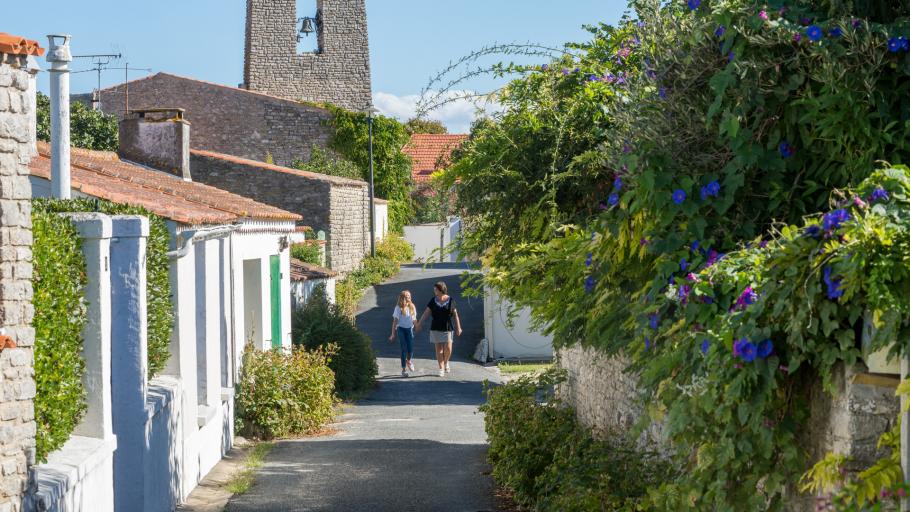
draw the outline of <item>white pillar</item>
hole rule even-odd
[[[112,352],[112,408],[113,428],[118,440],[118,448],[114,454],[114,510],[142,510],[145,502],[145,455],[148,449],[147,424],[149,420],[146,405],[148,387],[147,338],[147,292],[146,251],[149,223],[145,216],[113,216],[112,221],[112,237],[110,260],[112,316],[111,334]]]
[[[82,249],[86,260],[87,282],[85,293],[87,305],[88,320],[83,331],[83,358],[85,362],[84,382],[86,390],[87,411],[84,418],[74,431],[75,435],[108,440],[113,439],[111,405],[111,286],[109,257],[112,226],[110,216],[94,213],[67,214],[82,238]]]
[[[55,198],[69,199],[71,195],[70,162],[70,109],[69,64],[72,60],[69,45],[70,35],[48,35],[49,49],[46,59],[53,66],[48,70],[50,75],[51,141],[51,196]]]

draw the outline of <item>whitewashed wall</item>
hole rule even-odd
[[[378,202],[374,204],[374,218],[375,238],[377,241],[383,239],[389,230],[389,226],[388,203],[380,203]]]
[[[303,307],[309,299],[317,286],[324,285],[326,290],[326,295],[330,303],[335,303],[336,293],[336,278],[330,278],[326,279],[311,279],[304,281],[300,281],[292,282],[292,307],[295,309],[299,307]]]
[[[457,251],[450,252],[450,244],[455,241],[460,233],[461,223],[460,219],[452,219],[450,222],[404,226],[404,238],[413,246],[416,262],[456,262],[458,257]]]
[[[489,355],[493,358],[548,359],[553,357],[553,350],[552,337],[538,332],[531,328],[531,314],[528,308],[519,309],[510,322],[509,313],[513,308],[513,304],[501,298],[494,289],[486,287],[484,297],[484,314],[485,336],[489,343]]]

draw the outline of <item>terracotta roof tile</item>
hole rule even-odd
[[[246,166],[251,168],[251,170],[265,170],[291,174],[312,179],[326,181],[340,185],[356,186],[361,187],[365,185],[364,181],[353,179],[321,174],[275,165],[231,155],[204,150],[192,149],[191,154],[203,157],[225,161]]]
[[[0,32],[0,53],[19,55],[27,55],[40,56],[44,54],[45,49],[41,48],[38,42],[33,40],[29,40],[22,37]]]
[[[339,275],[337,272],[317,265],[306,263],[300,260],[292,258],[290,261],[290,273],[292,281],[303,281],[315,279],[324,279],[336,277]]]
[[[301,216],[219,189],[199,183],[185,181],[178,177],[121,160],[113,153],[73,148],[71,154],[71,176],[73,188],[84,194],[118,203],[144,207],[151,212],[184,224],[193,225],[230,223],[242,219],[298,221]],[[50,148],[46,142],[38,142],[39,155],[31,160],[30,167],[31,175],[50,180]]]
[[[448,165],[452,152],[459,147],[469,136],[462,134],[413,134],[409,142],[401,150],[412,158],[412,178],[418,182],[429,180],[432,173],[443,168]]]

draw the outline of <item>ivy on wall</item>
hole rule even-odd
[[[160,373],[165,367],[170,356],[169,347],[174,321],[174,316],[169,270],[170,263],[168,257],[170,235],[165,219],[149,212],[143,208],[92,199],[78,199],[65,201],[41,199],[34,201],[35,209],[51,212],[96,212],[112,215],[141,215],[149,218],[150,232],[147,244],[146,266],[147,274],[148,326],[148,366],[150,378]]]
[[[48,202],[36,202],[32,211],[33,253],[33,293],[35,341],[34,350],[35,377],[37,390],[34,402],[36,425],[36,453],[38,461],[44,461],[49,453],[59,448],[65,443],[85,412],[85,391],[82,380],[85,368],[82,356],[82,331],[87,320],[84,293],[87,278],[85,264],[78,233],[70,221],[46,208]]]

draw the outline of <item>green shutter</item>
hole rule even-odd
[[[271,319],[272,347],[275,348],[281,347],[282,343],[281,336],[281,279],[280,256],[276,255],[270,256],[271,314]]]

